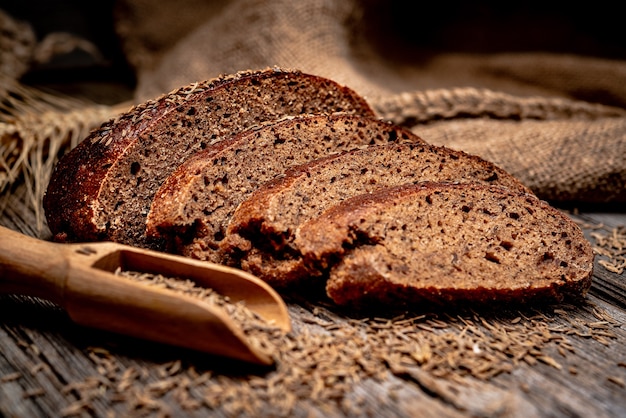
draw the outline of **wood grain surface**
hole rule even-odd
[[[380,312],[368,316],[337,310],[323,300],[311,301],[301,297],[286,297],[294,328],[289,339],[295,346],[279,347],[276,366],[267,369],[83,328],[72,323],[61,309],[42,300],[13,295],[0,295],[0,417],[115,416],[287,416],[292,417],[329,416],[554,417],[626,417],[626,273],[613,273],[599,263],[604,257],[597,255],[593,285],[584,302],[519,308],[501,307],[491,311],[410,312],[386,316]],[[19,188],[0,218],[0,224],[33,236],[47,239],[47,233],[33,230],[33,214],[21,200]],[[625,213],[585,212],[570,216],[579,221],[593,244],[593,234],[607,234],[626,222]]]

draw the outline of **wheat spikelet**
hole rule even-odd
[[[3,211],[11,187],[21,181],[25,183],[27,191],[27,203],[35,213],[38,232],[43,230],[45,222],[42,204],[43,196],[55,164],[60,156],[66,151],[76,146],[91,130],[118,113],[124,105],[116,106],[99,105],[79,99],[53,94],[23,85],[13,79],[0,75],[0,215]]]

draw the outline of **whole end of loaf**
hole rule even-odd
[[[138,105],[97,129],[60,160],[48,186],[45,209],[52,233],[76,241],[109,240],[137,246],[150,246],[146,231],[146,219],[155,193],[169,174],[192,154],[253,126],[286,116],[310,113],[347,113],[374,117],[374,112],[365,99],[347,87],[328,79],[294,70],[270,68],[256,71],[244,71],[190,84]]]

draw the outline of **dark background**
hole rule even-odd
[[[613,59],[626,59],[626,39],[623,15],[615,2],[552,2],[542,1],[520,2],[482,1],[424,2],[367,0],[368,33],[376,33],[376,39],[381,39],[380,52],[396,59],[403,56],[410,58],[411,53],[450,51],[483,53],[539,51],[578,54]],[[88,1],[80,0],[59,0],[55,1],[37,0],[12,1],[2,0],[0,7],[15,18],[30,22],[40,40],[48,33],[61,31],[68,32],[89,40],[99,48],[103,58],[96,59],[78,50],[42,65],[34,66],[24,78],[24,83],[57,85],[91,80],[114,81],[131,90],[135,82],[133,69],[127,63],[114,28],[114,16],[115,0]],[[390,49],[387,40],[393,40],[398,49]]]

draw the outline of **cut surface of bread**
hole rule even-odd
[[[267,69],[259,71],[247,71],[189,85],[135,107],[117,118],[102,125],[60,160],[55,169],[44,198],[44,207],[48,224],[57,241],[83,241],[110,240],[133,245],[148,246],[145,234],[145,223],[152,199],[164,179],[190,155],[236,133],[267,121],[290,115],[339,112],[373,116],[373,111],[363,98],[350,89],[324,78],[289,70]]]
[[[213,148],[195,154],[169,176],[155,196],[147,220],[147,234],[165,239],[169,242],[170,251],[197,259],[222,262],[218,250],[233,212],[242,201],[262,184],[284,173],[289,167],[301,164],[343,151],[380,144],[402,142],[423,143],[422,139],[409,131],[378,119],[349,115],[307,115],[285,119],[243,132]]]
[[[330,207],[352,197],[373,192],[381,188],[428,181],[435,182],[479,182],[489,185],[500,185],[519,192],[532,193],[509,173],[476,156],[424,143],[404,143],[372,146],[316,160],[289,170],[285,175],[261,186],[243,201],[233,215],[221,246],[224,256],[233,259],[228,262],[240,266],[276,286],[307,274],[307,269],[295,241],[300,225],[317,216]]]
[[[499,187],[476,184],[456,184],[424,183],[388,189],[344,201],[302,226],[296,239],[308,264],[316,267],[328,277],[326,292],[339,305],[365,305],[369,303],[416,304],[423,302],[444,303],[465,301],[487,303],[493,301],[527,302],[533,300],[561,300],[567,296],[581,297],[591,285],[594,252],[578,226],[564,214],[533,196],[513,192]]]

